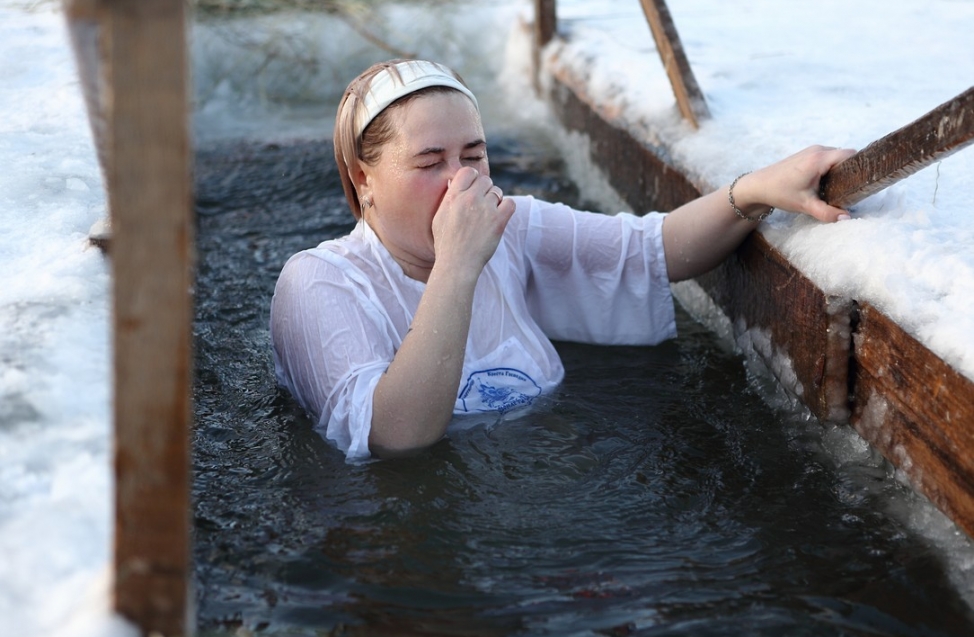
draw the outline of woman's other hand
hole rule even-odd
[[[832,167],[854,155],[856,151],[851,149],[840,149],[822,146],[811,146],[789,157],[742,177],[734,187],[735,202],[743,211],[750,207],[770,206],[792,212],[805,214],[824,222],[830,222],[850,218],[846,210],[828,204],[819,197],[821,179]]]

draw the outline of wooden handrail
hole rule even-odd
[[[835,206],[848,207],[878,192],[974,142],[974,86],[935,108],[911,123],[870,144],[855,155],[835,166],[821,180],[821,194],[823,199]]]

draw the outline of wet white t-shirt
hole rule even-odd
[[[603,344],[654,344],[676,335],[674,310],[665,263],[661,231],[663,215],[655,213],[640,217],[624,213],[612,216],[579,211],[527,197],[512,197],[517,206],[495,253],[478,279],[455,414],[503,413],[530,405],[538,396],[554,388],[563,379],[564,369],[550,339]],[[368,458],[374,389],[403,341],[426,285],[407,277],[367,224],[360,221],[348,236],[326,242],[292,256],[282,270],[271,305],[271,334],[277,379],[316,420],[319,431],[352,459]]]

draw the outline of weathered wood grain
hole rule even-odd
[[[83,77],[96,78],[95,117],[103,120],[104,161],[113,233],[112,249],[114,361],[115,498],[114,609],[135,623],[145,634],[184,635],[192,633],[190,611],[190,498],[191,350],[193,229],[188,108],[189,104],[184,0],[85,0],[83,14],[67,13],[84,19],[84,52],[79,57]],[[91,55],[92,41],[97,41],[97,56]]]
[[[974,538],[974,383],[950,367],[873,306],[863,304],[854,340],[854,408],[851,422],[860,435],[909,478],[915,489],[923,494],[970,535]]]
[[[848,159],[833,167],[821,180],[821,195],[824,200],[836,206],[846,208],[878,192],[974,142],[974,86],[909,124],[872,143]]]
[[[698,128],[701,121],[710,117],[709,109],[693,73],[669,10],[664,0],[641,0],[641,4],[650,26],[652,34],[675,95],[679,109],[682,115],[694,128]]]
[[[735,325],[738,338],[747,329],[747,339],[783,387],[803,402],[820,421],[845,424],[849,417],[849,354],[851,338],[851,301],[845,298],[826,295],[788,261],[759,233],[753,233],[735,253],[714,270],[696,279]]]
[[[589,154],[613,188],[632,209],[641,213],[652,211],[669,211],[700,196],[700,191],[680,172],[668,164],[653,150],[611,124],[580,96],[582,92],[569,77],[557,76],[548,98],[563,125],[570,130],[587,135],[590,144]]]

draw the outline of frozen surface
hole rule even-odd
[[[112,488],[109,463],[108,306],[109,275],[106,260],[86,242],[89,227],[105,213],[105,196],[61,16],[44,7],[31,12],[0,5],[0,234],[0,265],[4,283],[0,288],[0,600],[0,635],[130,635],[123,624],[108,613],[106,573],[109,560]]]
[[[127,637],[136,632],[108,610],[108,587],[111,539],[109,263],[86,242],[88,229],[105,215],[105,195],[58,3],[0,0],[0,271],[0,497],[0,635],[34,636]],[[860,148],[964,90],[972,83],[974,3],[967,0],[898,1],[753,0],[745,6],[690,0],[672,3],[671,11],[714,118],[695,133],[680,121],[638,2],[560,1],[560,29],[574,37],[571,48],[549,50],[564,64],[589,77],[593,93],[650,136],[671,147],[673,160],[712,186],[813,143]],[[827,226],[779,212],[765,226],[770,239],[827,291],[874,303],[966,375],[974,376],[974,223],[970,208],[974,187],[974,150],[968,148],[857,206],[851,221]],[[327,117],[311,121],[306,113],[344,84],[358,69],[324,66],[334,51],[358,51],[358,36],[350,29],[315,35],[316,22],[275,18],[220,36],[220,26],[197,27],[194,46],[199,138],[252,134],[296,134],[331,126]],[[389,10],[385,24],[409,24],[417,38],[399,44],[458,66],[482,95],[491,74],[504,68],[510,93],[496,103],[514,107],[520,116],[541,117],[545,111],[527,95],[523,43],[504,50],[507,28],[528,3],[508,0],[452,14],[449,21],[411,5]],[[955,556],[959,587],[970,591],[971,548],[929,505],[908,502],[903,513]],[[841,461],[859,462],[865,451],[855,434],[838,430],[827,437]],[[289,80],[265,56],[271,42],[284,69],[293,67],[293,56],[304,56],[312,72]],[[430,47],[443,34],[442,48]]]

